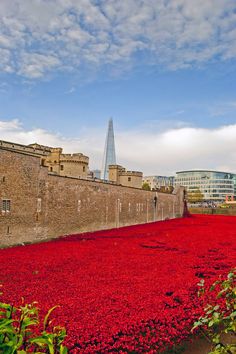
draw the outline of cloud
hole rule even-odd
[[[176,171],[190,169],[208,169],[228,171],[236,173],[236,142],[235,138],[236,134],[236,124],[218,127],[217,129],[198,128],[183,126],[173,129],[168,128],[160,132],[154,129],[153,130],[141,128],[136,130],[124,131],[115,131],[115,136],[117,156],[117,162],[130,170],[138,170],[143,171],[145,175],[173,175]],[[0,135],[3,140],[17,142],[23,144],[37,143],[55,147],[63,147],[65,152],[82,152],[90,157],[90,168],[92,169],[101,167],[106,132],[94,129],[84,130],[80,137],[65,138],[62,134],[55,134],[39,128],[30,130],[25,129],[19,120],[16,119],[11,121],[0,121]]]
[[[47,72],[59,66],[60,62],[55,56],[49,55],[36,54],[23,53],[21,57],[21,67],[19,70],[19,74],[20,74],[27,77],[34,78],[39,78],[44,76],[45,72]]]
[[[236,172],[236,167],[233,162],[236,158],[236,145],[234,135],[236,132],[236,124],[212,129],[188,127],[182,127],[175,129],[170,129],[161,133],[139,132],[133,134],[123,133],[122,138],[119,142],[120,150],[120,154],[126,163],[132,167],[141,168],[145,173],[154,174],[172,174],[178,170],[195,169],[209,169],[224,170]]]
[[[233,117],[235,115],[236,101],[222,101],[218,102],[214,105],[212,105],[208,107],[208,111],[211,117],[218,117],[228,114],[232,114]]]
[[[0,70],[7,73],[12,72],[24,77],[32,79],[39,79],[54,71],[70,71],[79,72],[84,68],[103,70],[109,67],[111,72],[121,72],[120,67],[125,67],[129,69],[140,63],[140,54],[147,65],[156,65],[173,70],[181,68],[204,65],[206,63],[218,60],[222,61],[235,59],[236,53],[236,17],[234,0],[152,0],[148,1],[138,0],[103,0],[99,1],[87,0],[10,0],[0,0]]]
[[[71,87],[70,89],[65,92],[65,94],[71,94],[75,92],[76,90],[76,88],[75,87]]]

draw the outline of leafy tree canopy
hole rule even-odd
[[[202,192],[201,192],[199,188],[195,188],[197,189],[188,190],[187,194],[187,198],[188,202],[193,203],[198,202],[202,202],[204,198],[204,196]]]
[[[144,182],[142,186],[142,189],[150,191],[151,190],[150,185],[146,182]]]

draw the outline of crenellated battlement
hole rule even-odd
[[[36,144],[25,145],[17,143],[8,142],[6,141],[0,140],[0,148],[12,151],[25,153],[36,156],[46,156],[49,154],[50,154],[52,148],[49,147]]]
[[[63,154],[63,149],[60,147],[51,147],[42,145],[35,143],[28,145],[19,144],[0,140],[0,149],[21,153],[27,155],[33,156],[40,157],[42,165],[48,168],[49,173],[51,173],[63,176],[83,178],[87,178],[88,174],[88,170],[89,158],[81,153]]]
[[[76,153],[72,154],[62,154],[60,160],[61,163],[81,163],[88,164],[89,162],[89,157],[86,156],[81,153]]]
[[[143,175],[143,173],[138,171],[122,171],[122,175],[127,176],[133,176],[142,177]]]
[[[109,180],[121,185],[133,187],[137,188],[141,188],[142,186],[142,181],[143,173],[139,171],[127,171],[123,166],[119,165],[109,165]]]

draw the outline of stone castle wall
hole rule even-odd
[[[142,174],[140,175],[138,175],[134,173],[133,174],[129,173],[126,172],[125,174],[121,174],[119,178],[119,180],[120,184],[124,186],[133,187],[141,189],[142,187]]]
[[[50,152],[50,148],[46,147],[42,147],[38,146],[39,147],[34,146],[34,144],[28,146],[16,143],[9,142],[1,140],[0,141],[0,148],[5,148],[3,149],[14,151],[18,151],[23,153],[41,156],[47,156]]]
[[[47,167],[40,165],[40,158],[8,150],[0,149],[0,247],[7,246],[28,242],[36,242],[57,237],[61,235],[91,231],[149,222],[183,216],[183,189],[179,188],[174,195],[147,191],[105,183],[65,177],[49,174]],[[10,211],[4,210],[4,200],[10,201]]]
[[[88,173],[89,158],[81,153],[67,154],[63,154],[63,148],[54,148],[37,144],[24,145],[0,140],[0,149],[8,150],[14,152],[18,152],[29,155],[34,156],[41,157],[41,165],[48,167],[48,171],[58,175],[79,178],[83,178],[87,179]]]

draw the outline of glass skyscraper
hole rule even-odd
[[[109,165],[116,165],[116,161],[115,146],[114,137],[113,122],[112,117],[109,121],[108,125],[108,129],[106,139],[104,153],[102,166],[101,175],[101,179],[108,180],[109,178]]]

